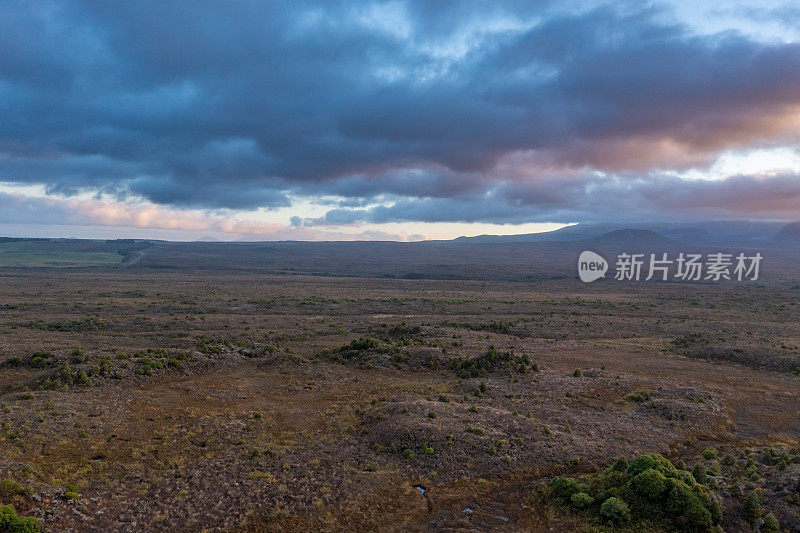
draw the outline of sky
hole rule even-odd
[[[100,0],[6,0],[0,3],[0,236],[254,240],[414,240],[547,231],[573,223],[745,219],[800,220],[800,2],[489,1],[285,2],[196,0],[116,2]]]

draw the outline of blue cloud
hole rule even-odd
[[[340,6],[321,1],[272,5],[258,1],[110,2],[53,0],[46,2],[10,1],[0,6],[0,181],[40,184],[63,196],[83,191],[108,191],[120,198],[137,195],[156,203],[181,207],[245,209],[286,207],[291,196],[338,197],[341,206],[314,223],[345,224],[360,220],[466,220],[504,222],[572,217],[587,210],[573,201],[587,201],[575,177],[595,171],[594,190],[600,190],[608,176],[630,176],[654,187],[663,182],[650,177],[664,170],[707,163],[721,151],[773,142],[795,143],[796,124],[786,124],[787,110],[800,105],[800,43],[761,43],[736,32],[701,36],[663,18],[665,10],[628,3],[578,5],[570,10],[550,2],[351,2]],[[362,207],[375,200],[388,199],[382,207]],[[690,191],[692,185],[674,181],[672,185]]]

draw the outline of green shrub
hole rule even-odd
[[[135,368],[134,373],[138,375],[150,376],[153,370],[160,370],[164,368],[164,362],[162,361],[153,359],[149,357],[144,357],[139,361],[139,365]]]
[[[712,499],[709,491],[705,488],[697,484],[692,486],[697,497],[703,505],[708,511],[714,524],[718,524],[721,523],[723,518],[722,513],[722,509],[716,501]]]
[[[709,531],[723,520],[720,506],[711,497],[709,490],[696,482],[690,473],[676,468],[669,460],[657,454],[639,456],[629,463],[621,459],[599,473],[587,475],[579,478],[559,477],[552,480],[549,485],[548,497],[553,501],[601,520],[612,522],[617,525],[629,522],[634,529],[652,530]]]
[[[640,403],[651,399],[651,394],[648,390],[644,389],[639,389],[625,396],[625,398],[627,401]]]
[[[622,524],[630,520],[631,516],[629,507],[623,500],[615,497],[611,497],[604,501],[600,509],[600,513],[603,518],[616,524]]]
[[[704,485],[708,483],[708,480],[706,468],[702,465],[698,464],[692,470],[692,475],[696,481],[696,482]]]
[[[666,477],[659,471],[652,469],[647,469],[634,477],[630,482],[630,490],[637,496],[652,501],[657,501],[663,496],[667,489],[666,484]]]
[[[715,449],[711,448],[705,448],[707,449],[703,450],[702,455],[703,459],[708,460],[716,459],[717,457],[717,453]]]
[[[5,479],[0,482],[0,496],[4,497],[8,497],[18,495],[27,495],[31,493],[30,489],[10,479]]]
[[[458,359],[453,360],[451,364],[451,369],[461,378],[472,378],[477,377],[505,368],[520,373],[524,373],[530,370],[531,362],[528,355],[516,356],[513,351],[507,351],[501,352],[491,345],[485,354],[474,358]],[[485,389],[479,392],[484,393]]]
[[[697,531],[709,531],[713,525],[712,514],[706,506],[701,490],[695,490],[679,480],[670,480],[671,489],[666,502],[666,508],[673,517],[674,522],[682,528]],[[700,486],[695,484],[695,488]]]
[[[581,491],[581,486],[575,479],[567,477],[557,477],[550,482],[551,495],[565,503],[571,501],[571,497],[575,494]]]
[[[627,460],[623,457],[616,459],[616,461],[603,472],[607,475],[613,472],[625,472],[629,464]]]
[[[590,495],[585,492],[577,492],[572,495],[570,499],[573,506],[579,509],[583,509],[589,507],[594,503],[594,499]]]
[[[656,470],[668,477],[675,477],[677,474],[677,470],[670,461],[659,454],[649,454],[640,456],[629,464],[626,471],[628,475],[635,476],[648,469]]]
[[[778,521],[774,514],[771,512],[764,517],[764,521],[762,526],[761,531],[765,533],[771,533],[780,531],[780,526]]]
[[[91,386],[92,382],[86,373],[85,370],[81,369],[74,371],[68,362],[64,361],[61,368],[40,383],[39,388],[45,390],[52,390],[72,386]]]
[[[16,356],[11,356],[6,359],[5,364],[8,367],[12,368],[16,368],[21,367],[23,363],[22,359]]]
[[[12,505],[0,505],[0,532],[19,533],[37,533],[41,532],[41,526],[38,519],[34,517],[18,516],[15,509]]]
[[[380,340],[370,337],[360,337],[360,338],[352,341],[347,345],[341,347],[338,351],[341,357],[345,359],[351,359],[359,357],[364,352],[377,348],[380,344]]]
[[[26,362],[26,365],[31,368],[46,368],[56,365],[56,360],[54,354],[45,350],[40,350],[33,353]]]
[[[760,489],[752,489],[746,496],[741,508],[741,515],[743,519],[752,524],[762,517],[762,510],[761,505],[763,498],[763,491]]]
[[[85,354],[80,348],[75,348],[70,354],[70,361],[74,364],[79,364],[87,362],[88,359]]]

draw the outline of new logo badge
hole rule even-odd
[[[584,282],[592,282],[600,278],[604,277],[609,267],[608,263],[603,257],[596,253],[591,251],[584,251],[579,255],[578,270],[580,279]]]

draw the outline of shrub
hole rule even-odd
[[[694,486],[697,482],[692,473],[684,470],[679,470],[679,474],[677,478],[685,483],[690,486]]]
[[[573,506],[579,509],[586,508],[590,506],[594,503],[594,499],[590,495],[585,492],[577,492],[572,495],[570,499]]]
[[[651,399],[651,394],[648,390],[644,389],[639,389],[625,396],[625,398],[627,401],[640,403]]]
[[[65,361],[60,369],[40,383],[40,389],[46,390],[53,389],[59,389],[66,387],[77,385],[84,386],[92,386],[92,381],[83,369],[76,371],[73,370],[69,363]]]
[[[471,378],[478,377],[503,368],[507,368],[515,372],[524,373],[530,369],[531,363],[528,355],[516,356],[513,351],[507,351],[501,352],[491,345],[485,354],[477,357],[464,359],[457,359],[452,361],[451,368],[460,378]],[[481,393],[486,392],[482,389]]]
[[[338,351],[342,358],[349,359],[359,357],[364,352],[377,348],[380,342],[379,340],[371,337],[360,337],[360,338],[352,341],[347,345],[341,347]]]
[[[708,460],[716,459],[717,457],[717,451],[712,448],[705,448],[707,449],[703,450],[702,455],[703,459]]]
[[[16,356],[11,356],[6,359],[5,364],[8,367],[12,368],[16,368],[21,367],[23,363],[22,359]]]
[[[160,370],[164,368],[164,363],[159,360],[155,360],[149,357],[144,357],[139,361],[139,365],[137,367],[133,372],[138,375],[150,376],[153,370]]]
[[[666,483],[666,477],[659,471],[652,469],[647,469],[634,477],[630,482],[630,490],[637,496],[651,501],[655,501],[661,498],[667,490]]]
[[[746,496],[741,508],[741,514],[743,519],[750,523],[755,523],[762,515],[762,510],[761,505],[763,498],[763,493],[761,489],[752,489]]]
[[[623,457],[616,459],[616,461],[603,472],[607,475],[613,472],[625,472],[629,464],[627,460]]]
[[[696,484],[692,486],[694,492],[702,504],[708,511],[714,524],[718,524],[722,522],[722,510],[719,504],[711,498],[710,492],[705,488]]]
[[[707,488],[697,483],[689,472],[679,470],[667,459],[657,454],[639,456],[629,464],[621,458],[600,473],[586,475],[580,478],[560,477],[553,479],[549,485],[548,497],[562,505],[618,525],[629,522],[635,530],[654,530],[709,531],[722,521],[721,508],[712,498]]]
[[[12,505],[0,505],[0,531],[4,532],[25,533],[37,533],[41,532],[41,526],[38,519],[34,517],[18,516],[15,509]]]
[[[708,483],[707,472],[705,467],[699,464],[692,469],[692,475],[696,481],[696,482],[704,485]]]
[[[672,514],[677,525],[682,526],[682,528],[700,531],[710,531],[712,524],[711,512],[703,505],[703,500],[699,497],[698,493],[694,491],[686,484],[678,480],[672,480],[671,484],[672,488],[667,499],[667,509]]]
[[[565,503],[571,501],[571,497],[576,493],[581,492],[582,486],[575,479],[567,477],[557,477],[550,482],[551,495]]]
[[[74,364],[79,364],[84,363],[88,360],[84,351],[79,348],[75,348],[70,354],[70,361]]]
[[[10,479],[5,479],[0,482],[0,496],[4,497],[8,497],[18,495],[28,495],[32,491],[28,488]]]
[[[627,522],[631,517],[629,507],[621,498],[611,497],[604,501],[600,509],[600,513],[603,518],[616,524],[621,524]]]
[[[774,514],[771,512],[764,517],[764,521],[762,526],[761,531],[767,533],[777,532],[781,529],[778,521]]]
[[[257,471],[252,471],[248,473],[248,478],[254,480],[262,480],[266,481],[271,484],[276,484],[277,480],[274,475],[268,472],[259,471],[255,470]]]
[[[38,350],[31,355],[26,362],[26,365],[31,368],[47,368],[56,364],[55,356],[51,352],[44,350]]]
[[[635,476],[648,469],[656,470],[668,477],[675,477],[677,474],[677,470],[670,461],[659,454],[649,454],[640,456],[629,464],[626,471],[627,475]]]

